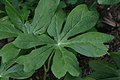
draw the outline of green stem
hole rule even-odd
[[[54,53],[54,50],[53,50],[48,60],[47,69],[45,63],[44,65],[44,80],[48,79],[47,78],[47,72],[49,71],[50,67],[50,63]]]
[[[47,71],[45,63],[44,65],[44,80],[46,80],[47,76]]]
[[[90,6],[90,10],[93,6],[94,8],[94,6],[97,2],[95,0],[94,3]]]
[[[52,58],[55,51],[56,50],[53,50],[48,60],[47,71],[48,72],[50,68],[50,63]]]

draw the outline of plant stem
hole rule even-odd
[[[90,9],[94,7],[97,3],[95,0],[92,5],[91,4]]]
[[[47,76],[47,71],[45,63],[44,65],[44,80],[46,80]]]
[[[50,63],[54,53],[54,50],[53,50],[48,60],[47,69],[45,63],[44,65],[44,80],[46,80],[47,76],[47,72],[49,71],[50,67]]]
[[[48,60],[47,71],[48,72],[50,68],[50,63],[52,58],[55,51],[56,50],[53,50]]]

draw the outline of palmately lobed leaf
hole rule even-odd
[[[12,20],[13,24],[19,28],[19,24],[20,25],[24,25],[22,29],[23,33],[18,35],[16,39],[13,43],[15,46],[21,49],[29,49],[35,47],[35,49],[28,54],[27,55],[23,55],[17,58],[16,63],[20,64],[20,65],[24,66],[23,72],[33,72],[43,66],[53,51],[54,49],[54,53],[52,65],[51,69],[54,75],[58,78],[64,77],[67,73],[68,73],[73,76],[77,77],[80,75],[81,71],[79,67],[79,64],[75,55],[65,47],[68,47],[73,49],[77,52],[83,55],[91,57],[98,57],[102,56],[107,53],[107,47],[103,44],[107,42],[108,42],[114,38],[112,36],[101,33],[95,32],[86,32],[95,26],[98,20],[99,16],[99,14],[95,11],[90,11],[87,6],[88,5],[83,4],[79,5],[71,11],[66,20],[66,14],[61,10],[57,10],[60,0],[40,0],[37,7],[35,11],[35,14],[32,23],[27,22],[23,24],[23,20],[13,7],[9,4],[7,0],[6,1],[6,9],[8,14],[10,18],[16,16],[18,16]],[[13,22],[16,20],[16,23]],[[15,15],[11,14],[15,13]]]
[[[33,50],[30,54],[23,56],[22,56],[17,59],[17,63],[24,65],[24,71],[28,72],[29,71],[35,70],[41,67],[47,60],[52,51],[53,50],[55,50],[54,54],[53,59],[52,67],[51,68],[54,75],[58,78],[64,77],[67,72],[73,76],[79,76],[80,72],[79,64],[75,55],[64,47],[68,47],[73,49],[77,52],[83,55],[91,57],[98,57],[102,56],[106,54],[108,49],[107,48],[104,44],[104,43],[108,42],[113,39],[113,36],[108,35],[106,34],[95,32],[86,32],[93,27],[94,27],[97,22],[99,16],[97,12],[88,10],[87,6],[82,4],[78,6],[74,9],[72,11],[68,16],[65,25],[64,24],[66,16],[65,15],[63,11],[56,11],[56,12],[52,18],[51,20],[52,20],[47,30],[47,31],[49,35],[44,34],[42,35],[28,34],[24,35],[24,33],[20,38],[20,36],[15,40],[14,44],[18,47],[23,49],[27,49],[29,48],[38,46],[38,44],[41,45],[45,44],[45,46],[44,47],[40,47],[37,49]],[[45,48],[49,45],[53,47],[53,49],[52,49]],[[42,57],[45,57],[40,60],[38,59]],[[76,35],[77,34],[78,34],[80,33],[83,35]],[[40,52],[43,51],[44,49],[44,52]],[[45,35],[47,36],[42,36]],[[76,36],[74,36],[75,34]],[[51,38],[52,36],[52,40]],[[29,64],[29,68],[28,66]],[[84,33],[85,32],[87,33]],[[85,34],[82,34],[83,33]],[[45,42],[47,43],[44,43]]]

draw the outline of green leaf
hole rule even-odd
[[[96,23],[98,19],[98,13],[95,11],[89,11],[86,5],[85,4],[81,4],[83,5],[80,5],[73,9],[68,16],[67,19],[65,26],[62,32],[63,39],[64,37],[65,39],[75,35],[79,33],[81,33],[85,32],[95,26]]]
[[[61,37],[60,36],[62,27],[64,22],[65,22],[66,14],[61,10],[57,12],[54,16],[50,25],[49,26],[48,30],[47,28],[47,32],[48,32],[50,36],[55,37],[53,38],[57,41],[60,41]]]
[[[77,42],[79,43],[82,42],[98,43],[105,43],[109,42],[114,39],[114,36],[102,33],[98,32],[89,32],[85,33],[74,38],[68,40],[72,43]]]
[[[87,32],[97,32],[97,31],[96,27],[94,27],[92,28]]]
[[[67,74],[64,79],[65,80],[96,80],[90,77],[81,78],[80,76],[78,77],[74,77],[68,74]]]
[[[80,80],[96,80],[90,77],[87,77]]]
[[[0,3],[3,3],[3,0],[0,0]]]
[[[3,17],[5,18],[0,19],[0,32],[1,36],[0,34],[0,39],[8,38],[11,37],[15,37],[19,34],[22,33],[14,27],[15,26],[11,24],[7,17]]]
[[[100,80],[120,80],[120,77],[111,77],[113,78],[109,77],[111,78],[99,79]]]
[[[101,4],[107,4],[108,5],[120,3],[120,0],[98,0],[98,3]]]
[[[68,5],[69,4],[73,4],[77,3],[77,0],[67,0]]]
[[[5,71],[3,74],[3,75],[7,75],[13,73],[23,70],[23,66],[19,65],[15,65]]]
[[[55,43],[54,42],[54,41],[46,35],[45,34],[38,36],[37,36],[33,34],[20,34],[13,43],[14,45],[22,49],[28,49],[39,45],[43,45],[48,43],[49,44]]]
[[[18,10],[19,10],[19,6],[20,6],[19,0],[7,0]]]
[[[32,25],[28,22],[30,21],[26,21],[26,24],[25,22],[23,30],[25,34],[31,34],[31,29]],[[33,34],[33,33],[32,32],[32,34]]]
[[[99,60],[95,61],[92,61],[89,63],[91,68],[92,68],[96,71],[94,72],[90,75],[90,76],[98,80],[115,80],[113,79],[112,78],[114,78],[118,76],[117,70],[116,72],[116,67],[114,65],[110,64],[107,64],[109,63],[102,61],[97,61]],[[112,79],[108,79],[110,78],[111,78]]]
[[[12,77],[10,78],[19,79],[24,79],[28,78],[32,76],[34,72],[32,71],[33,72],[29,72],[19,71],[21,72],[17,71],[19,72],[9,74],[8,76]]]
[[[21,15],[22,14],[18,14],[20,13],[10,4],[8,0],[5,0],[5,8],[8,15],[11,21],[15,26],[16,28],[22,31],[22,29],[24,26],[23,27],[24,23],[24,20]]]
[[[9,80],[9,78],[5,77],[0,77],[0,80]]]
[[[15,34],[10,33],[6,32],[4,32],[0,31],[0,35],[1,33],[0,38],[1,39],[3,39],[13,37],[17,37],[17,35]]]
[[[35,13],[32,24],[32,28],[31,31],[35,34],[41,34],[45,32],[51,21],[53,16],[54,16],[56,10],[59,4],[60,0],[40,0],[37,7],[35,11]]]
[[[77,60],[77,59],[74,54],[63,48],[59,48],[61,49],[56,49],[55,54],[53,59],[53,63],[51,68],[54,75],[58,78],[60,78],[64,76],[67,72],[71,74],[73,76],[79,76],[80,74],[79,64]]]
[[[20,51],[21,50],[17,48],[11,43],[7,44],[0,50],[0,56],[2,56],[2,60],[4,64],[5,63],[11,60],[12,60],[17,57]]]
[[[64,1],[60,1],[58,8],[59,9],[67,7],[66,3]]]
[[[0,24],[0,30],[1,32],[5,32],[17,35],[17,34],[21,33],[14,27],[15,26],[11,24],[8,20],[3,20],[5,21],[1,21]]]
[[[54,75],[58,78],[64,77],[65,74],[68,73],[73,76],[77,77],[79,76],[81,71],[80,72],[79,64],[76,57],[72,52],[71,50],[73,49],[77,52],[86,56],[94,57],[98,57],[103,55],[106,54],[108,49],[107,48],[103,43],[109,42],[109,41],[113,39],[113,37],[105,34],[94,32],[86,32],[89,30],[93,27],[94,27],[98,19],[98,13],[94,11],[89,11],[86,5],[84,4],[77,6],[68,16],[67,21],[65,21],[66,16],[65,15],[63,11],[56,11],[59,1],[49,0],[40,0],[40,1],[36,10],[34,18],[32,24],[27,23],[25,24],[27,29],[27,31],[30,34],[23,34],[19,35],[13,43],[18,47],[22,49],[28,49],[34,47],[38,48],[36,49],[34,49],[30,54],[24,55],[19,57],[16,62],[21,65],[24,65],[24,70],[25,72],[34,71],[42,66],[46,61],[50,55],[53,50],[55,50],[55,53],[53,57],[53,61],[52,66],[51,68]],[[46,32],[45,31],[48,26],[47,32],[48,33],[46,33],[42,35],[37,35],[44,32]],[[69,51],[67,47],[69,47],[70,50]],[[33,34],[30,33],[33,31]],[[27,26],[31,26],[29,27],[27,28]],[[46,21],[47,18],[47,23]],[[65,22],[65,26],[64,24]]]
[[[114,52],[110,54],[110,55],[115,62],[118,68],[120,69],[120,52]]]
[[[37,69],[38,69],[43,66],[44,62],[45,63],[53,49],[54,48],[46,46],[44,47],[33,50],[30,54],[24,56],[20,56],[16,61],[18,63],[22,65],[24,65],[24,71],[27,72],[33,71]]]
[[[14,65],[14,66],[8,69],[4,74],[6,76],[8,76],[12,78],[19,79],[24,79],[29,77],[33,75],[32,74],[35,72],[24,72],[23,70],[23,66],[21,65]]]
[[[64,79],[65,80],[81,80],[81,79],[80,75],[79,77],[74,77],[69,74],[67,74]]]
[[[2,77],[6,77],[18,79],[22,79],[30,77],[33,73],[34,72],[31,72],[27,73],[23,71],[23,66],[21,65],[17,65],[19,64],[12,65],[14,64],[13,61],[11,65],[10,63],[12,62],[8,63],[10,62],[2,64],[1,63],[0,72],[0,73]],[[8,66],[8,64],[9,64],[9,65]],[[1,70],[2,70],[2,71],[1,72]]]
[[[102,56],[106,54],[108,49],[107,48],[105,45],[102,44],[110,41],[114,38],[114,37],[110,35],[105,34],[97,32],[89,32],[84,34],[83,34],[69,40],[65,42],[63,42],[63,46],[64,45],[73,49],[79,53],[86,56],[91,57],[98,57]]]
[[[0,14],[5,13],[4,11],[0,10]]]
[[[66,45],[66,46],[71,48],[75,50],[77,52],[83,55],[90,57],[98,57],[102,56],[106,54],[108,49],[107,48],[106,46],[100,43],[93,44],[85,42],[86,43],[82,42],[84,43],[72,43],[74,44],[70,43],[72,44]]]
[[[30,12],[27,8],[27,6],[22,6],[22,9],[20,10],[21,16],[22,16],[24,20],[28,20],[28,19]]]

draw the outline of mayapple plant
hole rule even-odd
[[[16,38],[13,42],[6,44],[6,46],[2,48],[0,52],[0,56],[2,57],[2,63],[6,63],[10,61],[14,61],[14,65],[10,65],[12,66],[17,65],[22,66],[22,70],[25,74],[32,73],[36,72],[34,71],[40,68],[44,65],[45,73],[46,71],[47,73],[51,66],[51,70],[55,76],[59,79],[65,76],[67,72],[68,73],[73,76],[79,76],[81,72],[76,56],[73,52],[74,51],[75,51],[80,54],[90,57],[98,57],[102,56],[106,54],[108,49],[107,48],[104,44],[110,41],[114,38],[113,36],[102,33],[96,32],[89,32],[89,30],[95,26],[99,18],[99,15],[97,11],[90,11],[87,6],[87,5],[83,4],[79,5],[76,7],[67,15],[66,14],[62,9],[58,9],[58,7],[60,0],[40,0],[36,9],[35,12],[33,20],[31,22],[29,21],[24,20],[23,16],[6,0],[4,0],[5,4],[6,11],[10,20],[10,23],[2,21],[0,23],[0,33],[3,35],[0,35],[0,39],[12,37]],[[28,49],[32,50],[28,53],[23,55],[24,50]],[[14,47],[9,47],[12,46]],[[47,68],[46,66],[47,63]]]

